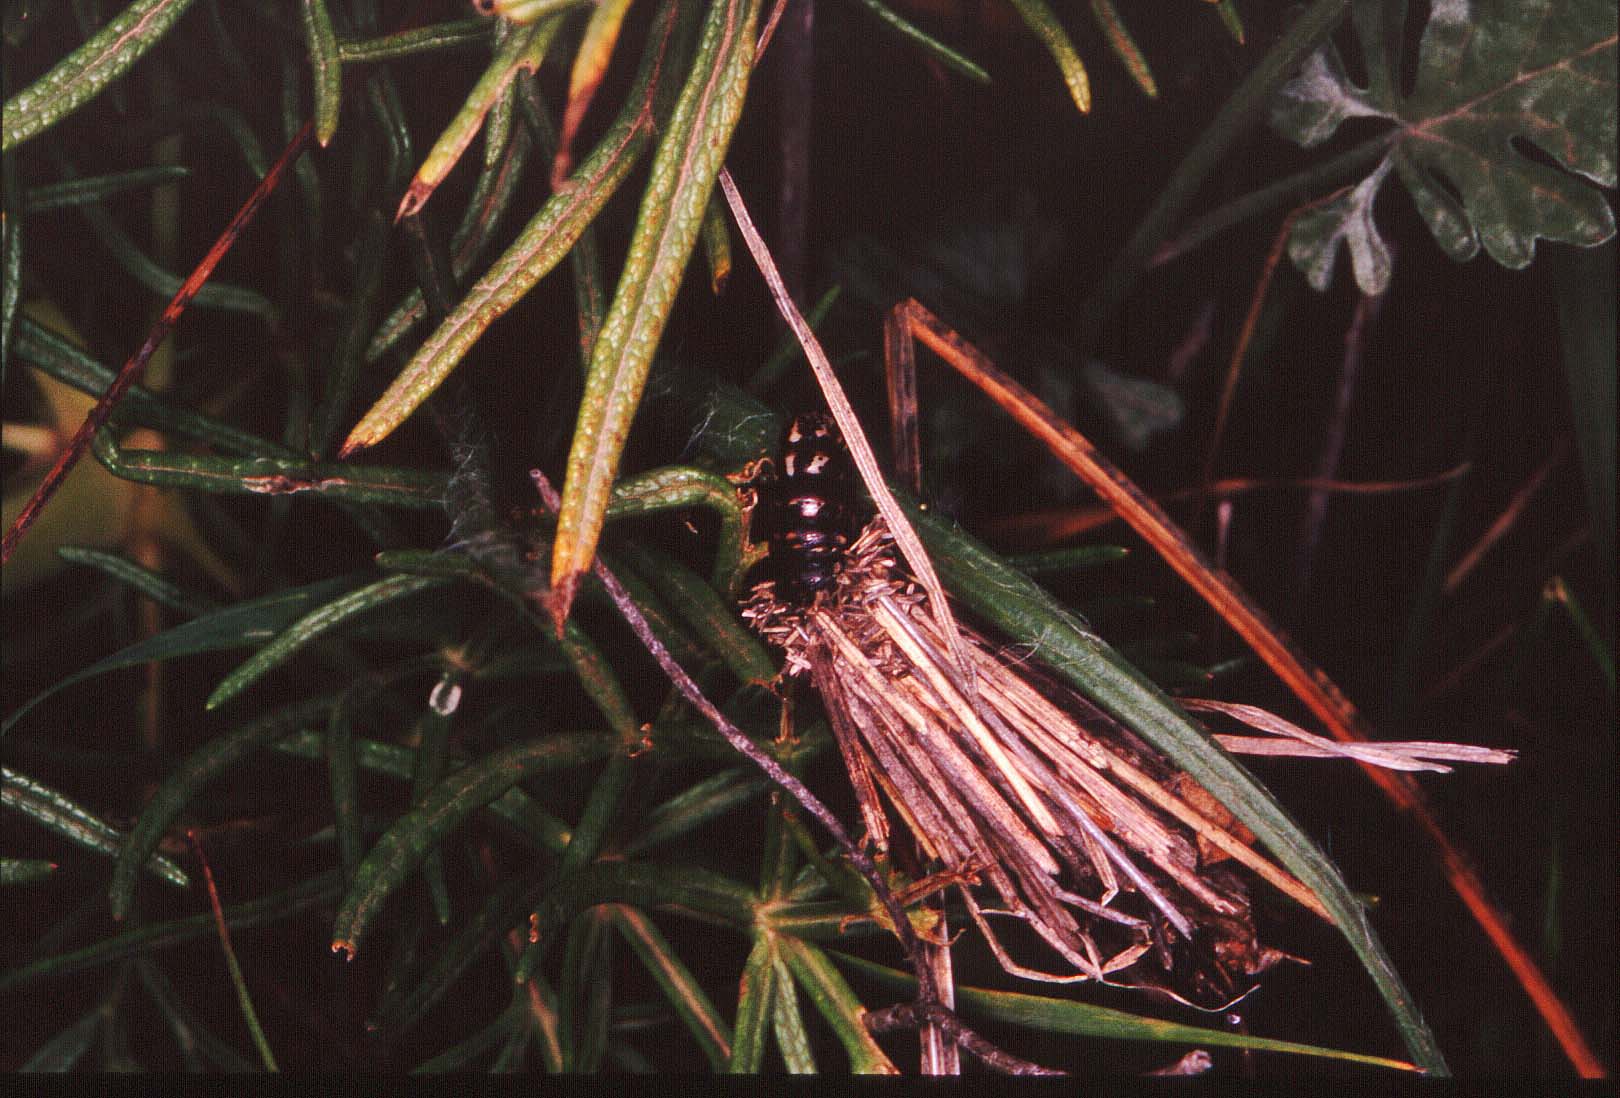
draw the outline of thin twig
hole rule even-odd
[[[813,793],[718,711],[655,635],[643,614],[612,571],[597,557],[593,563],[593,571],[630,628],[684,698],[708,720],[732,747],[751,761],[793,798],[824,827],[872,888],[886,912],[918,978],[920,998],[931,1002],[937,998],[930,971],[922,962],[918,939],[905,913],[872,860],[853,842],[837,818]],[[542,471],[533,469],[530,474],[546,507],[555,513],[560,505],[560,498]]]
[[[1365,355],[1365,348],[1382,310],[1385,294],[1360,295],[1343,340],[1344,350],[1333,409],[1323,430],[1315,474],[1318,479],[1332,478],[1339,468],[1348,431],[1348,420]],[[1293,575],[1295,608],[1303,607],[1309,588],[1329,502],[1328,492],[1314,488],[1307,497],[1297,539]]]
[[[970,1029],[952,1012],[934,1004],[919,1003],[901,1004],[866,1014],[865,1021],[868,1031],[875,1034],[902,1028],[915,1028],[926,1024],[938,1027],[958,1046],[972,1054],[988,1067],[1003,1074],[1018,1076],[1063,1076],[1065,1072],[1048,1068],[1005,1052]]]
[[[1185,502],[1203,495],[1218,500],[1263,490],[1303,489],[1350,495],[1376,495],[1417,491],[1447,484],[1472,471],[1472,463],[1466,461],[1442,472],[1401,481],[1354,481],[1301,478],[1272,479],[1241,477],[1224,478],[1201,488],[1196,485],[1157,496],[1162,505]],[[1121,520],[1122,516],[1111,506],[1068,507],[1018,513],[990,520],[986,528],[992,535],[1012,539],[1025,538],[1046,545],[1070,539]]]
[[[1453,594],[1491,548],[1510,532],[1549,476],[1568,455],[1571,448],[1571,438],[1566,434],[1558,440],[1552,452],[1531,474],[1515,492],[1503,510],[1477,542],[1462,556],[1445,577],[1442,591],[1447,595]]]
[[[258,1019],[239,964],[235,954],[228,925],[225,919],[210,865],[196,830],[188,830],[187,835],[202,868],[206,890],[229,973],[242,1013],[265,1068],[272,1073],[280,1071]]]
[[[176,291],[141,345],[119,372],[0,541],[0,564],[8,562],[17,544],[88,448],[96,432],[107,423],[120,400],[142,377],[149,362],[218,265],[254,217],[313,134],[313,120],[308,120],[298,131],[202,259]]]
[[[1211,481],[1243,364],[1256,329],[1263,305],[1295,223],[1302,214],[1337,197],[1345,188],[1340,189],[1325,196],[1295,207],[1284,218],[1272,243],[1253,291],[1243,324],[1232,351],[1198,483],[1207,488]],[[1191,524],[1195,526],[1200,515],[1196,511]]]

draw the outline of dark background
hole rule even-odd
[[[880,308],[913,293],[1077,421],[1152,494],[1195,484],[1230,352],[1284,210],[1258,217],[1154,272],[1102,327],[1085,325],[1080,306],[1189,145],[1287,20],[1277,4],[1244,4],[1248,44],[1235,44],[1203,4],[1133,6],[1123,13],[1160,79],[1157,102],[1137,91],[1082,13],[1064,12],[1092,76],[1095,110],[1078,116],[1044,50],[997,6],[974,4],[916,17],[990,70],[988,89],[949,75],[849,3],[816,7],[805,305],[835,280],[846,290],[821,333],[876,438],[882,438]],[[1304,493],[1284,488],[1239,497],[1226,551],[1231,570],[1388,736],[1517,747],[1517,765],[1422,779],[1444,820],[1600,1054],[1611,1062],[1615,1045],[1613,699],[1563,616],[1434,698],[1424,693],[1501,628],[1530,621],[1546,578],[1563,575],[1612,645],[1613,583],[1588,538],[1566,547],[1587,521],[1578,459],[1562,460],[1512,531],[1423,630],[1413,658],[1400,657],[1450,488],[1333,498],[1308,587],[1293,572]],[[1571,428],[1556,309],[1555,245],[1525,271],[1447,261],[1392,180],[1376,213],[1397,251],[1394,281],[1366,343],[1338,478],[1402,482],[1471,462],[1442,559],[1449,568]],[[1353,888],[1377,897],[1375,924],[1458,1074],[1563,1074],[1568,1067],[1418,836],[1349,765],[1273,761],[1252,767],[1336,860]],[[1344,258],[1332,290],[1317,295],[1285,261],[1272,286],[1261,337],[1246,364],[1217,474],[1281,480],[1310,476],[1331,409],[1356,293]],[[570,290],[559,272],[492,329],[461,373],[493,436],[496,470],[516,484],[534,462],[560,475],[577,393]],[[936,497],[972,531],[1026,510],[1091,502],[982,398],[925,360],[921,395],[927,474]],[[379,973],[328,958],[320,913],[238,937],[247,973],[276,989],[259,1003],[284,1066],[375,1066],[357,1028]],[[4,744],[8,763],[127,819],[168,764],[131,751],[135,673],[67,692],[31,716]],[[1380,1001],[1339,938],[1284,918],[1277,943],[1314,963],[1277,969],[1242,1010],[1252,1032],[1399,1055]],[[334,242],[281,332],[221,312],[189,318],[179,391],[204,397],[246,377],[251,394],[238,413],[267,435],[279,432],[285,358],[318,354],[331,326],[319,299],[347,276]],[[70,211],[30,220],[25,294],[59,301],[103,362],[119,362],[138,341],[151,308]],[[1116,526],[1088,538],[1132,546],[1128,563],[1052,583],[1123,644],[1194,631],[1189,658],[1207,663],[1240,655],[1238,644],[1128,533]],[[781,338],[768,298],[734,234],[735,273],[717,298],[696,264],[661,345],[664,361],[743,382]],[[85,581],[71,572],[6,604],[5,710],[133,637],[130,618],[59,624]],[[7,892],[8,937],[19,952],[82,903],[85,941],[109,925],[93,908],[107,870],[8,818],[6,853],[62,860],[59,880]],[[145,163],[145,146],[108,99],[26,148],[16,168],[27,183],[55,179],[48,144],[89,174]],[[198,255],[253,182],[229,144],[204,129],[187,137],[183,257]],[[1088,357],[1177,390],[1186,414],[1139,452],[1130,452],[1076,372]],[[274,98],[224,76],[199,11],[154,54],[185,94],[215,93],[245,113],[272,153],[280,144]],[[757,217],[771,230],[780,152],[778,47],[754,85],[729,161]],[[8,1067],[85,1010],[101,972],[6,991]],[[398,63],[419,157],[484,63],[478,50]],[[366,564],[370,549],[320,507],[302,506],[285,532],[277,568],[299,583]],[[1231,152],[1194,205],[1196,215],[1332,153],[1305,155],[1260,127]],[[229,781],[212,803],[258,805],[269,789],[294,830],[326,809],[308,768],[276,757]],[[988,1029],[1017,1050],[1081,1071],[1142,1071],[1174,1058],[1165,1048],[1032,1040]],[[171,977],[249,1050],[211,942],[162,954]],[[322,867],[318,853],[257,866],[248,841],[218,853],[222,887],[244,898]],[[270,74],[297,41],[287,13],[259,17],[222,4],[241,51]],[[169,669],[177,749],[202,734],[184,727],[230,661],[205,657]],[[690,958],[707,956],[721,1009],[746,947],[667,918],[660,923]],[[58,15],[6,57],[11,92],[72,46],[72,22]],[[219,277],[272,289],[275,230],[268,220],[249,231]],[[676,460],[691,424],[638,423],[626,470]],[[1301,716],[1265,670],[1252,667],[1220,680],[1217,694]],[[605,271],[615,273],[644,171],[633,178],[599,224]],[[437,460],[429,433],[414,424],[377,453],[387,463]],[[420,1059],[462,1031],[454,998],[415,1035]],[[328,240],[352,237],[367,198],[327,204]],[[428,207],[446,232],[473,173],[461,169]],[[622,49],[591,125],[611,116],[636,51]],[[971,941],[963,941],[962,981],[1007,984]],[[807,373],[798,367],[769,398],[783,411],[811,402]],[[331,196],[343,196],[347,160],[339,146],[316,155]],[[1210,335],[1178,377],[1169,362],[1203,315]],[[701,1067],[680,1031],[654,1061]],[[411,283],[403,248],[396,243],[387,302]],[[137,115],[149,91],[140,70],[119,84]],[[1080,988],[1075,996],[1141,1010],[1129,994]],[[263,507],[228,499],[223,507],[250,531]],[[470,1000],[503,980],[493,966],[462,985]],[[541,83],[558,103],[566,75],[547,67]],[[7,382],[7,419],[20,406],[15,370]],[[386,383],[391,361],[367,377],[368,396]],[[422,3],[423,22],[463,14]],[[1190,532],[1210,545],[1210,508]],[[397,811],[379,786],[367,810]],[[632,989],[646,979],[628,959],[621,973]],[[436,545],[440,528],[422,521],[420,545]],[[174,915],[200,910],[195,896],[171,903]],[[1402,666],[1418,701],[1400,705]],[[538,177],[517,216],[544,198]],[[363,114],[351,87],[344,126]],[[1262,1072],[1299,1068],[1267,1057]]]

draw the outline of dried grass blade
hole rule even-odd
[[[872,449],[824,351],[791,296],[727,169],[721,168],[719,182],[743,238],[771,292],[775,304],[802,347],[864,483],[908,565],[929,596],[932,612],[949,644],[949,650],[964,676],[968,673],[965,655],[957,639],[957,626],[942,585],[924,547],[885,482]]]

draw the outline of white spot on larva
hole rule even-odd
[[[784,455],[784,465],[785,475],[790,478],[796,476],[796,454],[789,452]]]
[[[811,460],[806,470],[806,474],[813,475],[818,473],[830,462],[830,456],[824,453],[817,453]]]

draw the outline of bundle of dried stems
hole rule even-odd
[[[958,888],[966,910],[1005,969],[1014,975],[1055,982],[1090,980],[1150,987],[1204,1008],[1219,1008],[1246,993],[1256,975],[1287,956],[1257,941],[1246,877],[1258,878],[1326,918],[1310,890],[1256,850],[1251,835],[1208,794],[1148,745],[1084,699],[1049,679],[1034,662],[998,648],[963,626],[955,644],[966,657],[965,675],[918,585],[903,571],[883,520],[877,517],[851,546],[836,585],[804,605],[780,598],[770,580],[757,586],[742,612],[758,631],[785,652],[787,675],[808,675],[827,711],[860,807],[867,841],[880,856],[889,850],[890,828],[882,799],[899,814],[940,873],[933,880]],[[1309,756],[1346,753],[1343,745],[1316,737],[1254,707],[1192,702],[1189,707],[1222,712],[1271,735],[1217,737],[1232,750]],[[1370,758],[1405,769],[1447,769],[1430,758],[1506,762],[1508,753],[1433,744],[1362,745]],[[1068,964],[1067,972],[1048,972],[1015,961],[987,916],[1018,919]],[[1000,901],[997,907],[980,906],[986,889]]]

